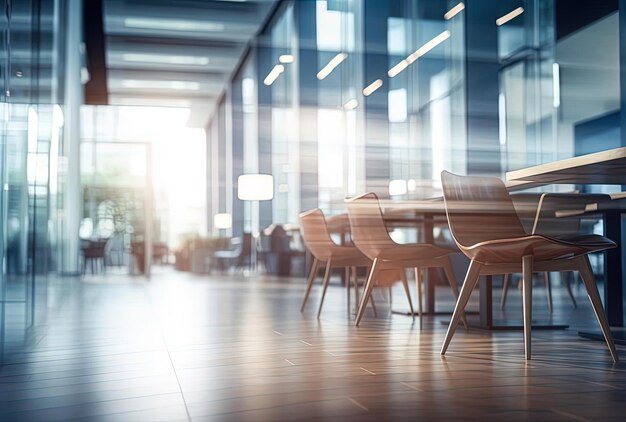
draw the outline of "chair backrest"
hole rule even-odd
[[[371,192],[346,200],[350,223],[352,240],[359,250],[369,258],[374,259],[382,248],[393,246],[395,243],[390,237],[383,218],[378,198],[375,193]]]
[[[441,176],[445,206],[449,225],[456,243],[461,247],[467,247],[483,241],[521,237],[527,235],[517,214],[510,196],[504,184],[500,179],[493,177],[459,176],[443,170]]]
[[[541,197],[540,204],[533,230],[534,233],[549,235],[580,234],[583,216],[589,220],[589,215],[583,215],[598,205],[598,203],[610,201],[610,196],[603,194],[558,193],[544,193]]]
[[[335,245],[327,228],[325,218],[323,212],[319,209],[313,209],[299,215],[301,233],[304,243],[311,253],[316,259],[324,261],[330,257],[331,253],[331,248]]]
[[[518,215],[527,233],[546,235],[550,236],[570,234],[578,234],[580,230],[582,214],[585,212],[586,205],[593,201],[585,196],[577,193],[527,193],[510,195],[515,207]],[[566,213],[571,214],[568,216],[560,216],[559,213]]]

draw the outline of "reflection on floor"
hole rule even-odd
[[[315,291],[303,316],[298,312],[305,281],[237,276],[195,276],[159,269],[150,281],[117,275],[89,277],[50,314],[46,327],[35,336],[39,341],[17,355],[0,371],[0,420],[195,421],[366,420],[562,420],[622,420],[626,404],[626,364],[613,366],[605,344],[577,338],[576,329],[595,324],[582,290],[576,291],[580,307],[574,311],[563,289],[555,287],[555,322],[575,318],[567,331],[534,331],[533,336],[534,361],[524,362],[521,332],[478,333],[458,331],[445,358],[438,356],[445,328],[440,322],[446,317],[425,317],[422,329],[407,316],[389,314],[388,301],[377,293],[378,318],[368,312],[359,329],[347,318],[345,291],[337,285],[330,287],[320,321],[315,318],[318,296]],[[534,306],[538,319],[548,318],[543,289],[536,288]],[[521,310],[519,292],[512,288],[506,314],[517,319]],[[444,285],[437,293],[442,309],[453,305]],[[398,287],[393,296],[393,308],[405,306],[402,289]]]

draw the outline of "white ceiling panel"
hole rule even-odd
[[[123,105],[147,105],[185,107],[191,108],[189,125],[204,127],[209,118],[209,114],[223,91],[252,38],[258,33],[275,4],[275,0],[105,0],[104,30],[107,43],[106,53],[108,76],[109,103]]]

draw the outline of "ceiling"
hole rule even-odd
[[[188,127],[205,127],[212,111],[246,50],[248,44],[261,29],[276,4],[276,0],[104,0],[104,26],[108,95],[108,103],[112,105],[139,105],[189,107],[191,111]]]

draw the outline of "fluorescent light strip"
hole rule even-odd
[[[557,109],[560,105],[560,100],[561,96],[560,91],[560,67],[558,63],[553,63],[553,107]]]
[[[507,126],[506,103],[506,98],[504,93],[500,93],[498,97],[499,119],[499,145],[506,145],[507,141]]]
[[[460,2],[456,6],[452,7],[449,11],[444,14],[444,18],[445,20],[449,20],[455,16],[459,13],[465,8],[464,3]]]
[[[351,99],[345,103],[343,107],[346,110],[354,110],[358,105],[358,103],[356,99]]]
[[[322,80],[328,76],[335,68],[347,58],[347,53],[338,53],[334,58],[330,60],[328,64],[317,73],[318,80]]]
[[[523,7],[518,7],[512,11],[496,20],[496,25],[499,26],[503,25],[518,16],[522,14],[524,11]]]
[[[434,48],[450,37],[450,31],[446,30],[441,33],[429,41],[419,48],[417,50],[407,57],[406,61],[410,64],[412,63],[420,57],[421,57]]]
[[[125,61],[133,62],[156,63],[188,65],[206,65],[210,62],[208,57],[189,56],[179,55],[156,54],[136,53],[124,53],[121,58]]]
[[[269,86],[273,84],[273,83],[284,70],[284,66],[280,64],[276,64],[269,73],[264,80],[264,85]]]
[[[279,56],[279,62],[285,64],[292,63],[294,62],[294,58],[293,55],[287,54],[285,55],[283,55]]]
[[[409,64],[407,60],[402,59],[404,60],[401,61],[393,67],[388,71],[388,76],[393,78],[405,69],[406,69]]]
[[[128,18],[124,19],[124,25],[129,28],[166,30],[179,31],[202,31],[219,32],[224,31],[225,25],[218,22],[212,22],[192,20],[169,19],[149,18],[138,17],[136,18]]]
[[[365,88],[362,90],[364,96],[369,96],[383,85],[383,81],[381,79],[377,79]]]
[[[187,81],[178,81],[156,80],[123,80],[121,85],[125,88],[136,89],[163,89],[186,90],[199,90],[201,85],[197,82]]]

